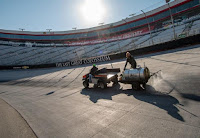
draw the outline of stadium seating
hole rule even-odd
[[[121,38],[117,36],[115,39],[107,37],[107,42],[102,42],[89,44],[85,44],[85,42],[79,42],[72,46],[65,43],[61,43],[55,44],[51,42],[49,44],[48,42],[44,43],[39,43],[35,42],[33,43],[22,41],[15,42],[11,40],[6,40],[0,39],[0,66],[6,66],[29,65],[36,65],[56,63],[71,61],[88,58],[124,52],[149,46],[163,43],[189,36],[194,35],[200,34],[200,14],[199,14],[185,18],[186,14],[183,19],[177,19],[174,26],[170,25],[168,27],[164,26],[151,31],[151,34],[147,32],[133,37]],[[168,17],[167,24],[170,20]],[[126,33],[125,36],[129,36]],[[175,30],[175,35],[174,33]]]

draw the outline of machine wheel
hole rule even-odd
[[[101,89],[105,89],[107,86],[107,84],[101,81],[100,83],[99,81],[99,85]]]
[[[142,87],[143,87],[145,91],[146,88],[146,83],[142,83]]]
[[[114,85],[115,84],[118,84],[118,75],[115,75],[115,76],[112,81]]]
[[[97,88],[98,86],[98,84],[94,84],[94,88]]]
[[[132,89],[135,90],[139,90],[140,86],[141,85],[137,82],[133,82],[132,85]]]
[[[89,85],[88,81],[83,81],[83,85],[86,89],[87,87],[88,89]]]

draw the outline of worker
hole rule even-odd
[[[92,77],[93,77],[98,69],[94,63],[93,66],[90,71],[89,76],[89,82],[91,82]]]
[[[131,68],[135,69],[137,65],[137,64],[133,56],[128,52],[126,52],[126,61],[124,69],[125,70],[128,62],[129,64],[130,62]]]

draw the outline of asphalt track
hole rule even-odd
[[[42,69],[26,70],[6,70],[0,71],[0,98],[4,99],[9,104],[18,111],[35,133],[37,137],[126,137],[185,137],[196,138],[200,136],[200,76],[200,45],[196,45],[188,47],[162,52],[139,57],[136,57],[136,61],[142,66],[144,61],[152,73],[161,70],[161,72],[150,79],[148,83],[146,91],[132,91],[130,85],[121,84],[111,87],[111,84],[105,91],[98,88],[83,89],[81,77],[88,72],[92,65],[77,66],[73,67]],[[124,64],[124,60],[117,60],[98,64],[98,68],[106,67],[111,69],[111,63],[114,68],[123,68]],[[8,125],[4,123],[0,128],[9,129]],[[5,119],[3,115],[0,118]],[[15,133],[21,133],[20,130]]]

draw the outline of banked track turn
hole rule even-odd
[[[200,94],[199,92],[200,88],[199,84],[200,80],[200,46],[196,45],[190,47],[172,50],[140,57],[136,57],[138,64],[148,66],[151,72],[155,72],[161,70],[162,72],[149,80],[146,91],[132,91],[130,85],[121,84],[111,87],[111,84],[106,90],[96,89],[83,89],[82,82],[82,76],[90,71],[91,65],[87,65],[70,67],[42,69],[26,70],[4,70],[0,71],[0,98],[2,98],[18,111],[28,123],[38,137],[161,137],[165,136],[172,137],[198,137],[200,134],[200,122],[199,118],[200,114],[199,108]],[[103,62],[98,64],[99,68],[107,67],[111,69],[111,62],[113,67],[122,69],[124,65],[124,60],[117,60],[115,61]]]

